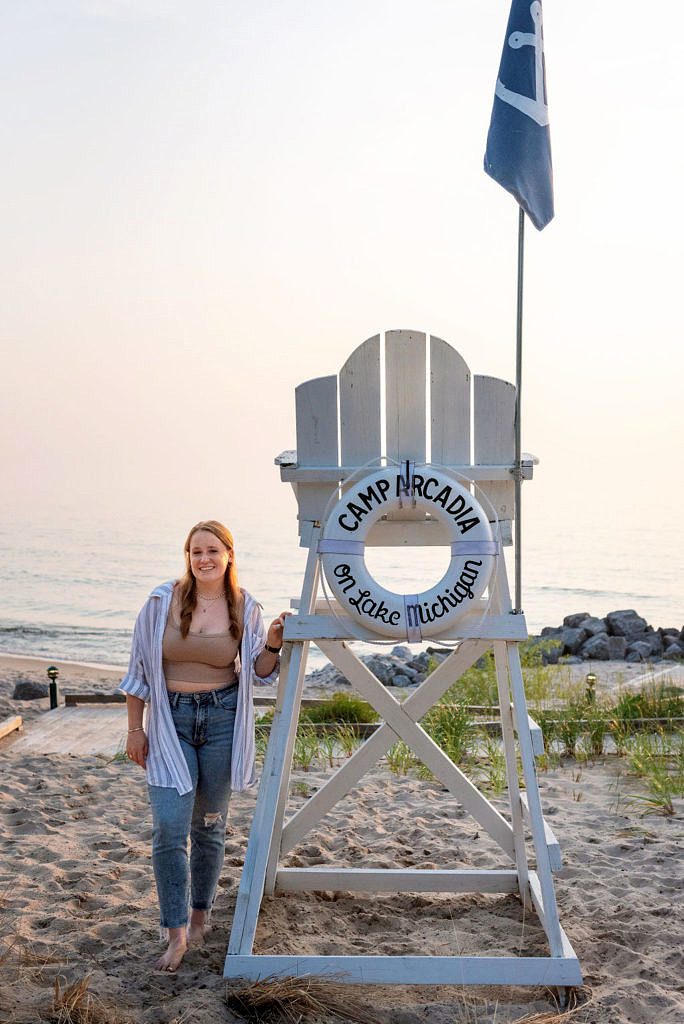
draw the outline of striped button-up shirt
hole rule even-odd
[[[146,729],[149,747],[146,768],[148,783],[156,786],[175,787],[181,795],[192,790],[191,778],[173,722],[162,664],[162,642],[175,582],[169,581],[153,590],[139,614],[135,623],[129,667],[119,689],[148,703]],[[278,663],[270,676],[261,679],[254,671],[254,663],[266,643],[266,632],[258,603],[248,592],[244,591],[244,627],[240,650],[240,667],[238,697],[231,760],[231,788],[236,791],[244,790],[256,781],[253,691],[253,684],[269,684],[275,682],[279,668]]]

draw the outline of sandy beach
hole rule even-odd
[[[51,1009],[55,979],[70,983],[89,977],[89,990],[106,1008],[103,1020],[126,1022],[227,1022],[243,1020],[225,1005],[222,967],[256,790],[232,799],[225,865],[207,945],[191,951],[175,976],[156,973],[150,965],[158,947],[157,907],[150,858],[151,822],[143,773],[129,762],[97,756],[27,755],[10,739],[0,742],[0,1022],[20,1024],[57,1019]],[[583,1024],[674,1024],[684,1019],[684,922],[682,913],[684,808],[677,800],[675,816],[641,815],[629,801],[643,785],[628,773],[624,759],[608,756],[580,764],[569,759],[539,774],[543,806],[562,846],[564,868],[556,878],[561,920],[580,958],[585,978],[584,1003],[571,1018]],[[316,894],[280,895],[264,900],[257,936],[257,952],[306,953],[545,954],[545,943],[536,917],[526,917],[514,896]],[[392,774],[381,764],[290,854],[288,865],[504,867],[495,847],[439,783]],[[437,987],[365,988],[353,990],[383,1024],[511,1022],[553,1010],[548,993],[538,990]],[[45,679],[42,661],[0,659],[0,719],[21,713],[27,729],[47,709],[47,700],[19,702],[10,699],[17,678]],[[63,664],[60,673],[62,690],[115,690],[120,670]],[[325,771],[297,771],[293,775],[290,807],[295,808],[325,779]]]

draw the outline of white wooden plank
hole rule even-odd
[[[529,905],[528,886],[528,867],[521,808],[519,803],[520,795],[515,744],[514,739],[507,665],[504,644],[494,643],[495,666],[500,712],[500,718],[505,759],[507,784],[513,833],[514,855],[518,874],[520,895],[524,905]]]
[[[435,336],[430,337],[430,413],[431,435],[431,462],[440,465],[447,465],[454,462],[467,464],[471,463],[470,425],[471,403],[471,373],[461,355],[446,342]]]
[[[287,464],[281,467],[281,481],[290,483],[305,482],[326,482],[332,485],[347,478],[358,471],[358,466],[345,464],[341,465],[308,466]],[[514,466],[513,460],[508,464],[485,464],[473,465],[457,463],[453,464],[446,464],[445,468],[466,479],[478,482],[497,481],[506,481],[510,479]],[[532,467],[523,467],[523,479],[532,479]]]
[[[562,859],[560,846],[556,837],[545,818],[543,820],[545,839],[549,855],[549,859],[552,872],[558,872],[562,870]],[[520,802],[524,819],[529,826],[531,822],[528,802],[526,792],[520,793]]]
[[[280,832],[280,824],[276,819],[281,800],[282,785],[289,769],[287,758],[296,730],[303,675],[300,669],[308,652],[308,644],[296,644],[290,654],[289,667],[280,713],[275,715],[268,745],[239,887],[229,943],[228,953],[251,954],[274,834]],[[304,607],[311,607],[315,603],[318,578],[317,542],[320,530],[314,532],[314,544],[309,550],[305,572],[301,600]]]
[[[473,615],[465,615],[448,631],[433,634],[425,638],[433,642],[466,639],[502,639],[514,641],[527,639],[527,632],[524,615],[516,615],[491,616],[486,619],[479,612]],[[322,615],[310,616],[294,614],[286,620],[284,635],[289,640],[348,639],[358,639],[370,641],[378,640],[379,635],[358,624],[348,616],[335,617]],[[397,637],[397,644],[402,641]]]
[[[546,928],[544,909],[541,888],[537,872],[531,871],[529,881],[532,899],[536,912],[543,927]],[[569,959],[573,958],[577,959],[576,954],[564,929],[560,926],[561,945],[563,957]]]
[[[282,772],[288,747],[291,723],[296,721],[297,699],[296,683],[304,645],[297,645],[291,655],[283,710],[280,716],[275,716],[267,750],[238,893],[229,943],[229,952],[248,953],[252,950],[260,906],[264,890],[267,867],[272,845]]]
[[[527,727],[531,738],[533,751],[536,757],[543,755],[545,751],[543,735],[541,728],[527,712],[526,716],[527,720]],[[515,707],[511,705],[514,725],[516,732],[518,731],[517,713]]]
[[[418,892],[452,893],[459,892],[503,893],[516,891],[519,885],[516,870],[486,870],[464,869],[443,870],[429,869],[352,869],[311,867],[307,868],[280,868],[277,874],[276,890],[280,892],[291,891]]]
[[[64,717],[68,715],[76,714],[79,709],[62,706],[42,715],[32,723],[30,727],[18,740],[16,746],[27,752],[45,753],[62,752],[62,741],[65,729]]]
[[[514,465],[515,455],[515,389],[513,385],[500,379],[487,376],[474,375],[474,460],[476,464],[495,464]],[[508,482],[480,485],[492,504],[500,520],[512,520],[514,516],[514,482],[512,474]]]
[[[426,454],[426,410],[425,406],[426,374],[426,335],[420,332],[404,331],[388,331],[385,336],[386,414],[386,453],[389,458],[401,461],[407,459],[424,463]]]
[[[299,465],[309,467],[334,465],[338,463],[337,384],[336,375],[309,380],[298,386],[295,391],[297,431],[297,456]],[[298,512],[300,523],[319,521],[335,487],[325,482],[314,482],[297,484]]]
[[[340,426],[340,447],[342,465],[361,467],[381,455],[381,391],[380,368],[380,334],[368,339],[351,354],[341,369],[339,378]]]
[[[501,544],[505,547],[509,547],[513,545],[513,527],[512,520],[508,519],[503,520],[499,520]]]
[[[375,765],[395,740],[395,733],[384,723],[378,730],[365,741],[349,759],[345,761],[327,781],[288,821],[283,829],[281,850],[283,854],[290,851],[339,800],[343,798],[367,771]],[[414,721],[422,718],[433,704],[453,685],[454,680],[479,659],[490,646],[484,641],[467,641],[443,662],[419,685],[402,706]]]
[[[15,743],[22,752],[39,754],[54,753],[70,753],[75,755],[114,754],[123,744],[126,731],[126,714],[125,703],[112,706],[62,706],[47,713],[31,723],[30,727]]]
[[[480,985],[516,985],[573,986],[582,984],[582,977],[576,957],[488,957],[380,956],[294,956],[281,955],[236,956],[227,955],[224,968],[224,978],[256,981],[274,976],[285,977],[315,976],[353,984]]]
[[[543,733],[540,727],[528,713],[528,729],[529,729],[532,742],[532,746],[535,756],[540,756],[545,753]]]
[[[378,520],[372,527],[366,540],[366,546],[385,546],[393,547],[400,546],[440,546],[449,547],[452,538],[442,523],[435,520],[425,520],[423,510],[406,508],[389,514],[392,518]],[[504,532],[503,544],[510,546],[510,522],[501,525],[508,526],[508,532]]]
[[[530,818],[530,825],[545,913],[545,929],[553,957],[562,956],[562,941],[548,847],[546,841],[543,817],[536,774],[534,755],[531,738],[527,726],[527,711],[524,687],[517,645],[506,644],[506,651],[513,702],[518,720],[518,740]]]
[[[297,454],[298,464],[305,466],[320,466],[333,465],[338,462],[337,387],[337,377],[332,375],[313,379],[300,384],[295,390],[296,415],[297,423]]]
[[[279,780],[272,840],[266,869],[264,891],[267,896],[273,894],[280,850],[283,823],[288,793],[292,762],[305,675],[308,649],[308,644],[302,645],[302,656],[296,659],[296,666],[292,671],[296,673],[294,681],[290,678],[290,667],[292,659],[292,645],[288,643],[283,645],[283,655],[281,665],[282,678],[286,681],[285,686],[279,684],[274,717],[283,714],[285,695],[288,686],[295,689],[296,697],[292,713],[292,718],[284,751]]]
[[[497,615],[504,615],[513,619],[524,618],[524,615],[511,615],[512,608],[505,558],[496,558],[492,579],[492,599],[491,612]],[[496,540],[502,541],[501,530],[502,525],[499,521],[494,530]],[[528,636],[525,626],[525,635],[519,639],[527,640]]]
[[[23,730],[23,720],[21,716],[15,715],[5,719],[0,722],[0,738],[3,738],[13,732]]]
[[[124,705],[114,709],[92,708],[74,708],[75,713],[84,712],[81,727],[74,729],[74,723],[68,723],[71,727],[68,736],[70,752],[76,755],[115,752],[120,749],[125,749],[126,741],[127,720]]]
[[[319,647],[350,681],[354,687],[378,712],[390,728],[418,755],[421,760],[510,857],[514,859],[512,827],[434,741],[413,719],[377,678],[355,654],[344,641],[319,641]]]

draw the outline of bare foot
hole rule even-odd
[[[155,965],[158,970],[163,971],[172,972],[176,970],[182,961],[188,946],[185,927],[182,928],[169,929],[169,944],[167,949],[163,955],[157,960]]]
[[[187,929],[187,939],[188,945],[202,945],[205,941],[205,935],[208,928],[207,918],[208,916],[207,911],[192,909],[189,923]]]

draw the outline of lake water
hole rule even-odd
[[[49,518],[28,525],[19,518],[6,518],[0,528],[0,652],[120,665],[127,662],[133,620],[148,593],[159,581],[177,576],[182,570],[182,545],[186,523],[175,522],[172,515],[166,524],[145,515],[109,520],[105,515],[57,523]],[[524,554],[523,603],[530,632],[539,632],[544,625],[558,625],[569,612],[586,611],[600,616],[619,608],[634,608],[654,626],[683,626],[684,616],[679,560],[672,553],[684,550],[682,527],[645,534],[640,527],[586,531],[564,529],[561,542],[555,529],[536,522],[527,532]],[[291,519],[287,524],[259,530],[233,523],[241,582],[263,603],[265,616],[276,616],[300,590],[306,552],[299,547]],[[416,584],[436,583],[446,566],[446,549],[369,549],[374,575],[393,591],[415,592]],[[310,669],[326,663],[319,651],[311,649]],[[508,569],[512,587],[512,559]]]

